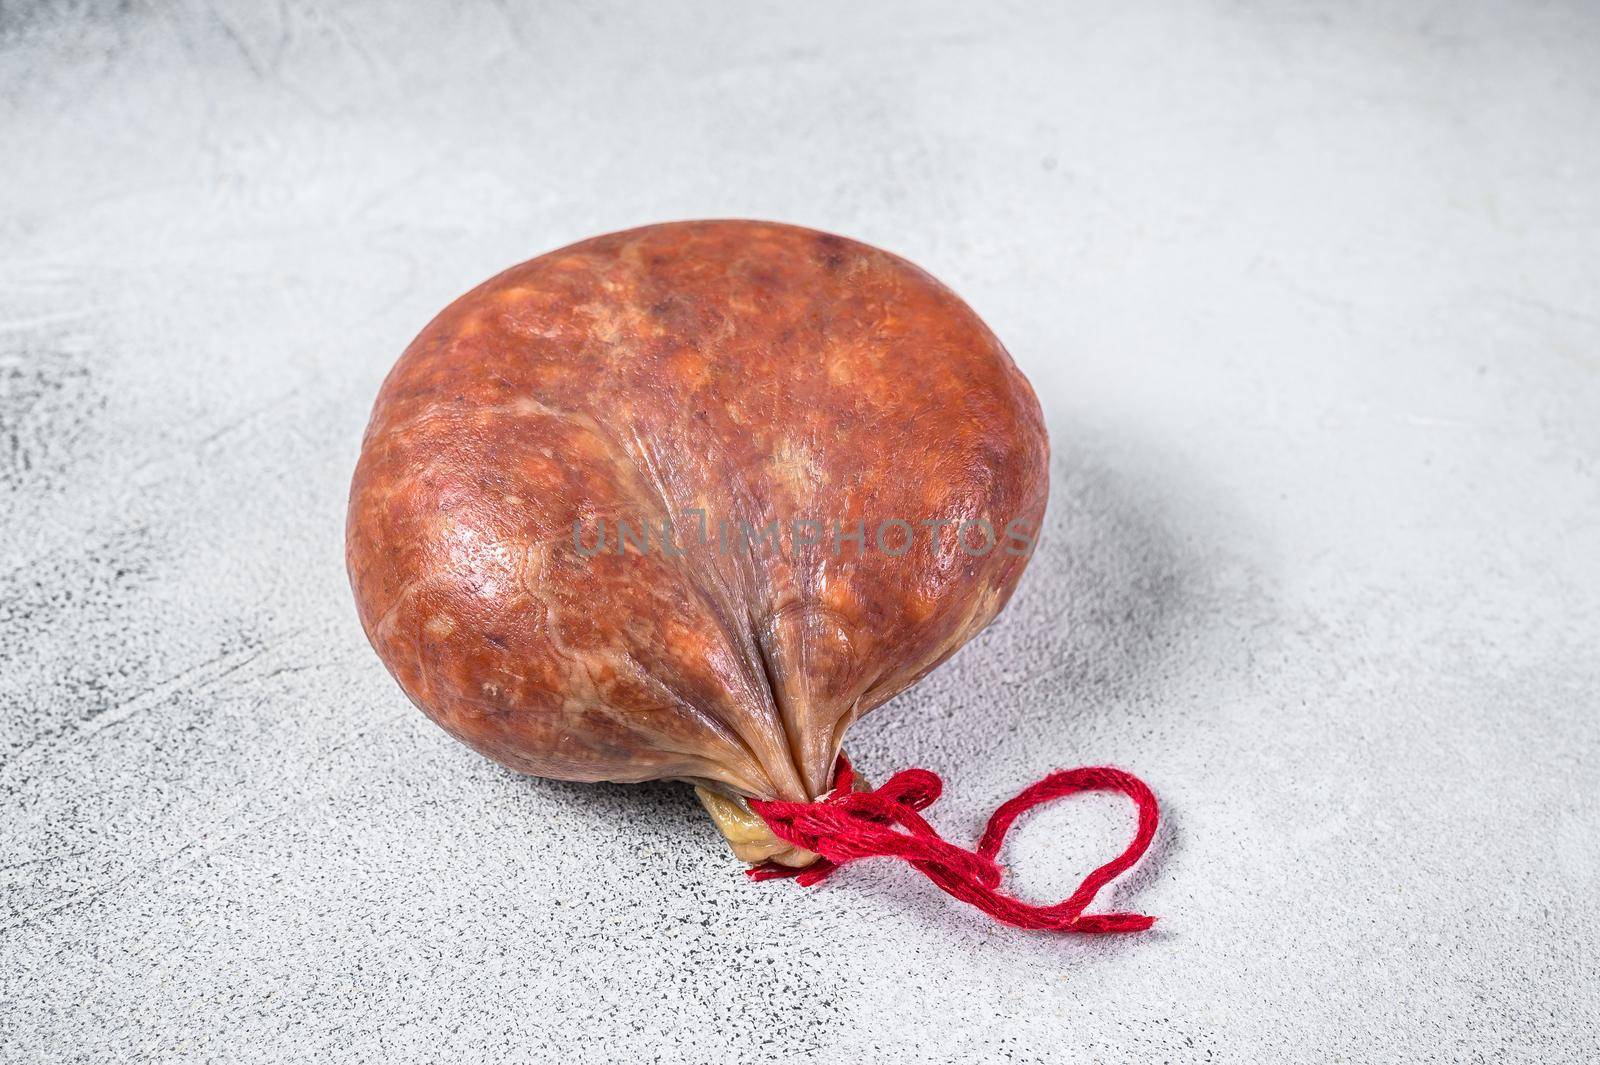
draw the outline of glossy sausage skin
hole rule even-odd
[[[712,221],[657,225],[590,239],[509,269],[453,302],[409,346],[380,389],[354,478],[347,524],[347,563],[363,627],[408,697],[453,736],[513,770],[583,781],[691,780],[733,795],[802,800],[821,795],[848,725],[922,677],[995,617],[1014,589],[1027,555],[1003,530],[1037,531],[1047,498],[1047,440],[1036,398],[999,341],[961,300],[920,269],[886,252],[835,236],[775,223]],[[616,539],[618,519],[658,535],[592,553],[602,529]],[[1003,543],[986,553],[983,527],[968,526],[964,548],[947,522],[985,521]],[[778,520],[777,543],[761,533]]]

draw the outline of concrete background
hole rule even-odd
[[[943,1061],[1595,1061],[1600,1038],[1600,8],[1578,3],[519,5],[5,4],[0,36],[0,1057],[7,1061]],[[958,289],[1003,337],[1042,395],[1058,455],[1047,539],[1009,613],[934,677],[854,729],[850,750],[872,775],[921,764],[947,777],[935,823],[969,841],[996,803],[1052,766],[1115,761],[1152,782],[1170,817],[1156,853],[1112,901],[1163,917],[1152,934],[1117,940],[1049,938],[1001,929],[886,862],[857,868],[818,891],[745,883],[685,787],[579,787],[513,777],[451,742],[404,702],[358,631],[340,558],[346,485],[376,384],[407,341],[446,300],[504,266],[597,231],[691,216],[757,216],[832,229],[906,254]],[[1019,889],[1054,899],[1125,839],[1131,819],[1116,801],[1086,799],[1035,815],[1006,851]]]

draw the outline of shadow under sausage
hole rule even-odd
[[[996,805],[1053,769],[1083,764],[1123,763],[1137,771],[1141,749],[1180,746],[1189,710],[1181,671],[1173,667],[1184,647],[1202,636],[1214,604],[1205,591],[1217,576],[1206,571],[1207,552],[1178,538],[1159,498],[1139,494],[1138,481],[1102,455],[1106,448],[1052,428],[1051,501],[1031,564],[1009,606],[997,622],[916,687],[856,726],[848,745],[854,758],[871,773],[885,774],[906,766],[926,766],[944,775],[947,791],[929,816],[955,843],[973,845],[979,827]],[[1157,836],[1139,866],[1105,889],[1093,910],[1140,910],[1137,898],[1182,850],[1180,813],[1166,803]],[[1105,860],[1122,842],[1108,841]],[[907,892],[927,887],[906,882]]]

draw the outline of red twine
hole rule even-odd
[[[1143,856],[1155,834],[1160,815],[1154,794],[1140,779],[1113,767],[1090,767],[1054,772],[1000,806],[991,817],[975,851],[951,844],[919,815],[941,795],[943,781],[931,771],[915,768],[898,772],[876,790],[853,791],[855,775],[847,759],[840,754],[832,792],[815,802],[803,803],[750,799],[749,803],[779,839],[822,856],[811,866],[799,870],[768,862],[746,871],[756,881],[793,877],[802,887],[817,884],[843,865],[862,858],[886,856],[902,858],[947,893],[978,908],[1002,923],[1025,929],[1087,933],[1121,933],[1147,930],[1156,918],[1134,913],[1083,914],[1101,888],[1131,867]],[[1050,800],[1085,791],[1117,791],[1132,799],[1139,813],[1135,839],[1121,855],[1092,872],[1068,899],[1050,906],[1030,903],[998,891],[1003,872],[994,858],[1017,816]]]

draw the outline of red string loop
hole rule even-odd
[[[932,772],[917,768],[900,771],[875,790],[854,791],[855,775],[847,759],[840,754],[830,794],[812,803],[748,800],[779,839],[822,856],[808,868],[796,869],[769,862],[746,871],[756,881],[793,877],[802,887],[817,884],[843,864],[864,858],[885,856],[902,858],[947,893],[978,908],[1002,923],[1025,929],[1087,933],[1118,933],[1145,930],[1155,922],[1153,917],[1131,913],[1087,914],[1083,912],[1103,887],[1137,863],[1152,842],[1159,822],[1159,808],[1152,790],[1134,775],[1112,767],[1087,767],[1051,773],[999,807],[991,817],[975,851],[950,844],[920,815],[942,792],[942,780]],[[1091,872],[1069,898],[1052,905],[1034,904],[999,891],[1004,870],[994,861],[1007,833],[1020,814],[1052,800],[1085,791],[1116,791],[1133,800],[1139,814],[1135,837],[1122,854]]]

